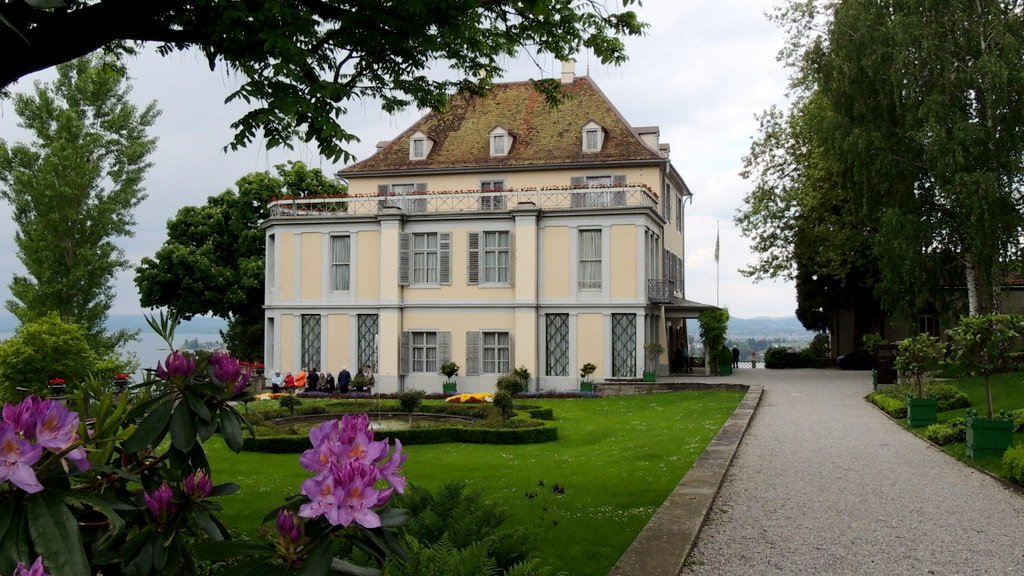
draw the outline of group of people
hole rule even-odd
[[[348,393],[353,379],[352,374],[348,371],[347,367],[343,367],[336,378],[329,372],[319,372],[316,367],[307,372],[304,368],[293,375],[291,371],[282,376],[281,370],[276,370],[271,380],[271,388],[273,393],[296,393],[304,391],[316,391],[330,393]],[[371,365],[367,364],[360,373],[365,377],[366,386],[372,388],[374,381],[374,377]]]

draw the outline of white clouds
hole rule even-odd
[[[626,40],[631,60],[621,68],[607,67],[581,54],[576,72],[584,74],[587,70],[628,121],[635,126],[659,125],[662,141],[671,144],[673,162],[696,195],[686,210],[686,242],[687,298],[713,304],[717,299],[737,317],[792,315],[796,302],[791,282],[753,284],[736,271],[752,261],[746,239],[740,237],[731,220],[750,186],[737,175],[757,126],[754,115],[783,100],[786,74],[774,57],[782,45],[782,34],[762,14],[771,7],[760,0],[720,0],[716,2],[683,2],[676,0],[649,0],[638,9],[642,19],[652,24],[648,36]],[[238,81],[219,69],[211,73],[203,57],[189,52],[162,58],[149,53],[130,64],[136,102],[156,100],[163,112],[154,131],[160,140],[146,184],[149,197],[137,211],[137,237],[120,242],[133,263],[157,250],[164,241],[166,221],[182,206],[203,204],[209,196],[219,194],[248,172],[269,169],[289,159],[299,159],[330,173],[342,166],[323,162],[311,149],[264,151],[257,146],[227,154],[221,150],[231,139],[230,123],[246,111],[243,106],[223,102]],[[343,125],[363,140],[349,149],[361,160],[373,152],[376,142],[393,138],[421,115],[413,110],[394,118],[383,114],[373,102],[351,103]],[[0,203],[0,301],[9,298],[7,283],[20,266],[15,259],[9,206]],[[131,271],[118,276],[115,314],[139,311]],[[19,138],[12,104],[0,102],[0,137],[10,141]],[[542,76],[529,59],[513,62],[505,81]],[[721,260],[717,268],[713,257],[716,221],[721,239]],[[550,77],[558,75],[560,65],[549,58],[540,61]],[[31,80],[23,80],[15,90],[30,90]],[[52,79],[52,72],[44,72],[32,78]]]

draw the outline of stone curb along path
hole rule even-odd
[[[744,398],[705,450],[609,573],[609,576],[676,576],[680,573],[714,501],[719,489],[762,396],[763,387],[758,385],[748,386]]]

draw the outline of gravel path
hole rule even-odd
[[[764,385],[763,397],[682,574],[686,576],[729,575],[1007,575],[1024,573],[1024,495],[960,463],[901,428],[862,400],[871,389],[869,373],[813,370],[791,371],[743,370],[733,377],[738,382]]]

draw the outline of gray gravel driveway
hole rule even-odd
[[[742,370],[730,378],[736,382],[764,385],[763,397],[683,572],[684,576],[739,575],[1024,575],[1024,495],[949,457],[935,447],[905,431],[862,399],[871,390],[870,373],[832,370]]]

